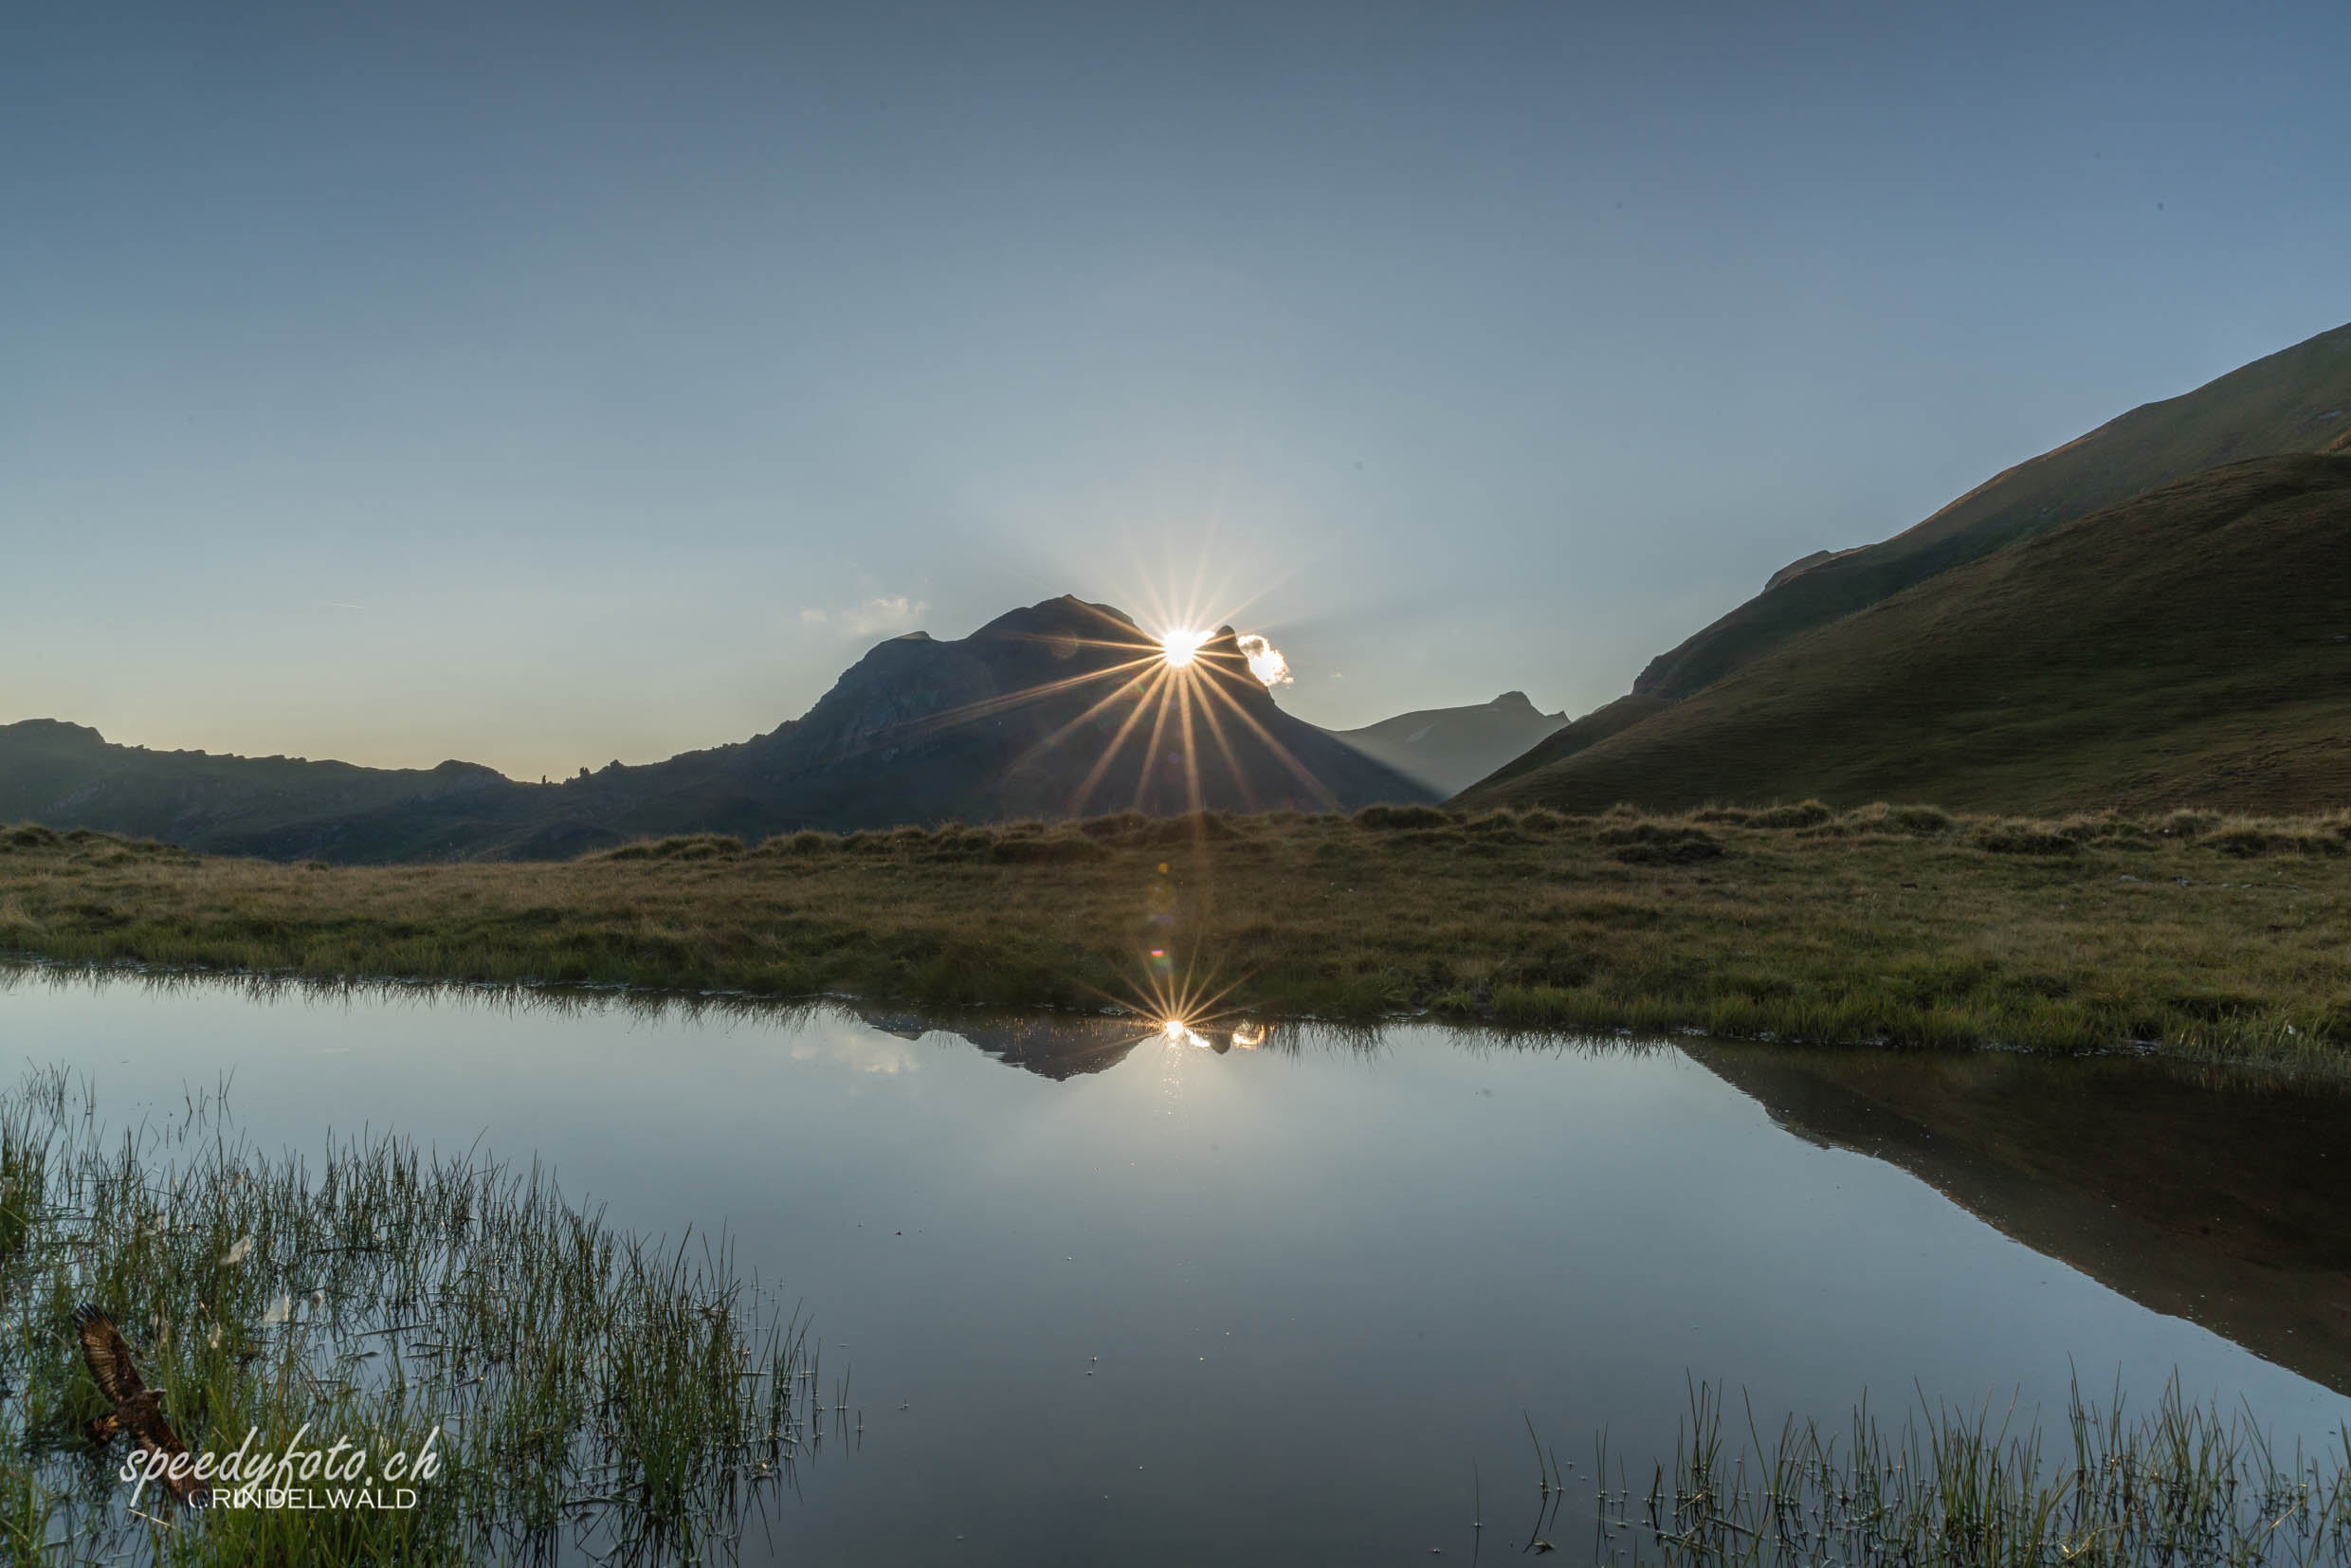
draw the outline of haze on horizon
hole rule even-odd
[[[0,68],[0,720],[62,717],[131,743],[424,766],[458,756],[530,778],[738,739],[804,711],[873,641],[915,627],[956,638],[1011,607],[1068,592],[1137,613],[1192,608],[1271,637],[1295,671],[1282,705],[1332,728],[1523,688],[1542,708],[1584,712],[1796,556],[1886,537],[2016,461],[2350,319],[2351,207],[2335,153],[2351,136],[2351,11],[2309,6],[1820,7],[1799,20],[1724,6],[874,7],[839,9],[411,6],[375,17],[300,7],[46,9],[17,17]]]

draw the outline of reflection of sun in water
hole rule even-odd
[[[1210,633],[1176,628],[1164,632],[1159,640],[1162,660],[1169,668],[1183,669],[1191,665],[1202,646],[1210,640]]]
[[[1158,1020],[1157,1036],[1166,1044],[1212,1050],[1221,1053],[1235,1048],[1251,1051],[1262,1047],[1267,1036],[1267,1028],[1264,1024],[1246,1020],[1230,1027],[1224,1043],[1202,1030],[1212,1026],[1204,1021],[1169,1014]],[[1220,1027],[1216,1033],[1224,1034],[1228,1031]]]
[[[1175,1045],[1185,1045],[1202,1048],[1212,1048],[1210,1042],[1199,1034],[1183,1019],[1170,1016],[1161,1021],[1159,1032],[1168,1043]]]

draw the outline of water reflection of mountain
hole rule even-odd
[[[1032,1014],[863,1009],[856,1013],[869,1028],[911,1041],[932,1032],[951,1033],[1006,1063],[1057,1081],[1104,1070],[1123,1059],[1137,1045],[1157,1037],[1151,1025],[1133,1015]]]
[[[2216,1086],[2189,1070],[2128,1059],[2057,1060],[2016,1055],[1898,1053],[1706,1044],[1687,1047],[1688,1055],[1759,1102],[1777,1123],[1813,1141],[1866,1154],[1905,1169],[2003,1232],[2159,1312],[2194,1321],[2264,1358],[2341,1392],[2351,1393],[2351,1140],[2343,1136],[2345,1102],[2341,1096]]]

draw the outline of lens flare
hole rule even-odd
[[[1262,635],[1248,632],[1238,637],[1237,646],[1247,661],[1251,673],[1267,688],[1294,682],[1285,655]]]
[[[1169,1017],[1161,1020],[1159,1033],[1169,1044],[1212,1049],[1210,1042],[1199,1034],[1182,1018]]]
[[[1231,1033],[1231,1042],[1233,1046],[1246,1049],[1255,1049],[1263,1045],[1267,1036],[1267,1029],[1263,1025],[1251,1022],[1245,1022],[1234,1029]]]
[[[1191,812],[1206,809],[1211,793],[1238,795],[1242,811],[1265,810],[1268,804],[1235,748],[1254,744],[1287,775],[1270,785],[1279,803],[1296,804],[1301,792],[1326,810],[1337,810],[1337,797],[1263,720],[1263,709],[1244,695],[1252,685],[1261,692],[1291,682],[1288,660],[1263,634],[1235,631],[1229,616],[1213,615],[1196,602],[1157,604],[1140,624],[1104,607],[1067,602],[1099,617],[1099,635],[1087,637],[1050,626],[1036,639],[1052,658],[1076,664],[1078,649],[1099,650],[1085,665],[1021,690],[999,693],[920,719],[917,726],[929,731],[986,720],[1050,697],[1097,688],[1092,701],[1030,744],[1010,766],[1016,770],[1066,745],[1090,746],[1098,752],[1069,797],[1066,814],[1084,815],[1102,809],[1096,798],[1117,767],[1125,767],[1133,777],[1130,810],[1141,811],[1157,790],[1160,802],[1179,788]]]
[[[1171,668],[1184,669],[1193,664],[1201,647],[1209,641],[1211,633],[1192,629],[1179,629],[1167,631],[1160,638],[1161,660]]]

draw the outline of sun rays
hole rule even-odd
[[[1255,745],[1314,801],[1326,807],[1336,804],[1331,793],[1251,709],[1276,681],[1266,678],[1269,669],[1285,679],[1286,665],[1266,638],[1252,634],[1245,644],[1227,624],[1212,633],[1194,630],[1197,622],[1167,624],[1155,631],[1143,630],[1097,611],[1104,624],[1091,645],[1120,656],[1098,675],[1114,684],[1098,701],[1040,740],[1015,766],[1030,763],[1081,733],[1116,721],[1067,808],[1072,815],[1121,804],[1138,809],[1169,771],[1181,788],[1184,809],[1197,813],[1209,801],[1202,762],[1219,760],[1246,810],[1260,809],[1256,787],[1234,744],[1237,736]],[[1136,738],[1141,737],[1131,799],[1122,803],[1099,799],[1098,792]]]
[[[1068,746],[1093,751],[1076,788],[1048,814],[1077,816],[1127,810],[1202,811],[1214,802],[1248,811],[1301,804],[1335,810],[1338,799],[1260,716],[1267,690],[1289,680],[1286,661],[1262,633],[1235,634],[1228,616],[1212,616],[1188,605],[1182,614],[1150,615],[1141,626],[1102,606],[1068,598],[1043,605],[1035,629],[1011,629],[1003,635],[1035,645],[1048,656],[1033,683],[918,717],[869,737],[867,744],[886,744],[994,720],[1048,701],[1086,693],[1087,703],[1025,747],[1003,770],[1010,780]],[[1269,774],[1282,781],[1270,793],[1263,787]]]

